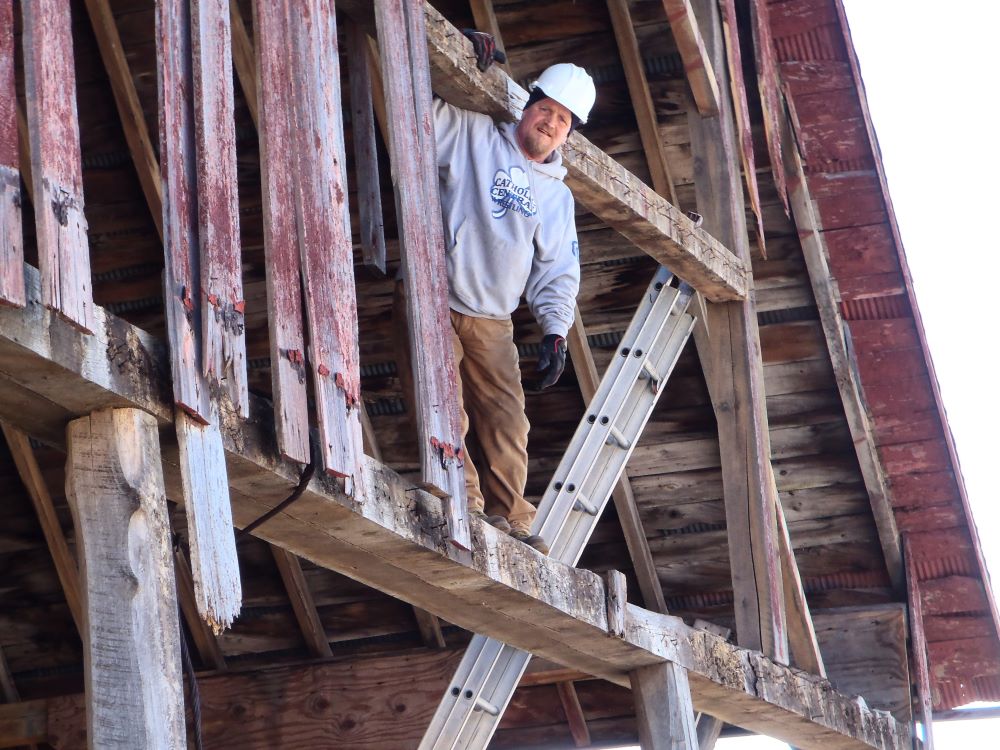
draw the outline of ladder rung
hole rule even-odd
[[[574,510],[581,512],[584,512],[592,516],[596,516],[598,513],[598,509],[583,495],[581,494],[576,497],[574,505]]]
[[[642,372],[641,377],[644,377],[650,381],[651,388],[655,391],[659,384],[662,376],[656,371],[649,359],[644,359],[642,366]]]
[[[627,450],[631,447],[631,443],[617,427],[612,426],[610,429],[609,436],[606,441],[606,445],[616,445],[622,449]]]
[[[476,706],[475,710],[483,711],[492,716],[498,716],[500,712],[499,707],[492,703],[491,703],[481,696],[478,696],[475,702]]]

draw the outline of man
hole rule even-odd
[[[527,475],[527,441],[529,425],[524,412],[524,397],[511,317],[523,294],[543,333],[539,364],[539,389],[554,385],[565,367],[567,332],[573,321],[580,272],[572,195],[562,180],[566,174],[558,150],[578,124],[586,122],[596,94],[592,79],[583,69],[571,64],[559,64],[546,69],[534,84],[519,124],[496,124],[488,117],[434,100],[434,116],[454,349],[458,369],[467,497],[471,515],[494,525],[546,555],[549,549],[542,538],[530,532],[536,510],[523,496]],[[464,447],[471,424],[483,459],[478,472]],[[471,35],[481,64],[492,55],[492,40],[475,32]],[[404,309],[401,286],[397,288],[397,311]],[[408,367],[400,367],[401,377],[409,381]],[[499,515],[486,516],[486,506]]]

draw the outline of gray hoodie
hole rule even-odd
[[[573,320],[580,275],[573,196],[563,181],[566,171],[557,150],[546,164],[527,161],[516,143],[514,123],[495,124],[488,116],[456,108],[438,99],[433,103],[451,309],[472,316],[506,320],[517,307],[522,293],[544,332],[565,336]]]

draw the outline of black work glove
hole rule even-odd
[[[506,57],[504,53],[496,48],[495,40],[493,36],[487,33],[477,31],[473,29],[463,29],[462,33],[472,42],[479,70],[485,72],[491,66],[494,61],[502,63],[506,63]]]
[[[536,385],[536,390],[542,390],[554,384],[560,377],[565,367],[567,346],[565,338],[556,334],[546,334],[542,341],[537,370],[544,373],[541,379]]]

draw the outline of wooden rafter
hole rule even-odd
[[[569,730],[576,747],[589,747],[591,743],[589,728],[575,687],[572,681],[557,682],[555,686],[568,724]]]
[[[712,116],[719,113],[720,87],[695,15],[691,6],[691,0],[663,0],[664,9],[684,65],[685,70],[699,113],[705,116]]]
[[[326,658],[332,657],[333,653],[306,579],[303,572],[299,558],[282,548],[270,544],[273,556],[291,603],[293,611],[310,653],[315,657]]]

